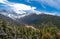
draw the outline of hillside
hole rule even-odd
[[[19,26],[13,25],[15,24],[12,25],[8,22],[7,24],[6,22],[2,20],[2,22],[0,19],[0,39],[60,39],[60,29],[57,27],[53,25],[55,27],[49,26],[51,27],[46,26],[46,24],[43,24],[43,28],[35,28],[35,27],[31,25]]]
[[[55,25],[59,27],[60,27],[60,16],[51,15],[45,14],[38,14],[40,15],[35,14],[31,14],[29,15],[24,17],[18,20],[20,23],[25,24],[33,25],[37,26],[37,27],[43,23],[47,24],[45,23],[51,23],[52,25],[52,22],[54,26]]]
[[[37,15],[37,14],[31,14],[31,15],[26,16],[20,19],[19,19],[18,21],[14,20],[1,14],[0,14],[0,39],[60,39],[60,27],[59,27],[60,25],[58,25],[60,20],[59,19],[60,19],[60,17],[59,16],[47,15],[46,14],[40,14],[40,15]],[[24,21],[21,21],[21,19],[24,19]],[[57,25],[53,23],[54,22],[58,24]],[[20,23],[23,22],[23,24],[19,24]],[[19,25],[17,25],[18,23]],[[25,17],[27,17],[25,18]],[[29,19],[28,19],[29,18]],[[20,21],[19,20],[20,20]],[[26,21],[25,21],[26,20]],[[19,22],[18,22],[19,21]],[[30,21],[30,22],[29,22]]]
[[[16,25],[20,25],[18,22],[7,16],[0,14],[0,20],[2,21],[9,22],[12,26],[13,24]]]

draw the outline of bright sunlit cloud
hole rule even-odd
[[[38,11],[38,10],[36,10],[37,9],[37,7],[34,7],[29,5],[23,4],[22,3],[14,3],[14,2],[10,2],[8,0],[0,0],[0,3],[5,4],[6,6],[9,6],[9,8],[11,8],[13,11],[16,12],[16,14],[23,14],[21,16],[16,16],[11,14],[8,15],[11,17],[11,16],[16,18],[19,18],[25,16],[27,12],[24,11],[30,11],[29,14],[32,12],[37,14],[41,14],[41,13],[50,14],[50,15],[56,15],[56,13],[54,12],[53,13],[50,13],[50,12]],[[47,5],[51,6],[50,6],[58,9],[60,9],[60,5],[59,5],[60,4],[60,1],[57,0],[57,1],[54,1],[54,0],[26,0],[27,2],[32,3],[30,1],[37,1],[37,2],[41,2],[42,7],[43,6],[43,8],[46,8],[44,5],[45,4],[47,3]],[[42,5],[43,4],[43,5]]]
[[[22,4],[15,3],[15,4],[8,5],[11,6],[14,11],[19,14],[20,12],[20,14],[25,13],[27,13],[23,11],[26,10],[35,10],[36,8],[37,7],[32,7],[28,5]]]
[[[6,0],[0,0],[0,4],[1,3],[5,4],[11,7],[12,10],[13,8],[13,12],[14,11],[18,14],[20,14],[27,13],[23,11],[26,10],[35,10],[36,8],[37,7],[32,7],[28,5],[16,3],[9,2]]]

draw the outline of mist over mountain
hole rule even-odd
[[[18,14],[12,10],[0,9],[0,14],[2,14],[15,20],[16,19],[17,19],[24,16],[26,14]]]

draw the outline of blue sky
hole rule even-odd
[[[29,14],[31,12],[36,12],[38,14],[42,13],[54,15],[59,15],[60,17],[60,0],[0,0],[0,9],[4,9],[11,10],[15,11],[17,14],[22,14],[26,13]]]

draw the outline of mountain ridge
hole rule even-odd
[[[52,15],[42,14],[36,15],[38,14],[31,14],[29,15],[19,19],[18,20],[19,23],[32,25],[38,26],[42,24],[42,23],[46,23],[50,22],[57,26],[57,25],[60,26],[60,16]]]
[[[49,15],[49,14],[44,14],[44,13],[41,13],[41,14],[31,13],[31,14],[25,16],[17,19],[17,18],[15,19],[10,18],[9,16],[6,16],[7,15],[3,16],[3,13],[2,16],[0,16],[2,18],[6,19],[7,21],[10,20],[10,22],[12,22],[12,20],[13,20],[14,23],[18,24],[18,25],[25,25],[25,24],[28,24],[28,25],[35,25],[35,26],[38,26],[41,25],[42,23],[48,23],[48,22],[52,22],[54,25],[58,26],[59,28],[60,24],[59,23],[60,23],[60,16],[57,16],[57,15]],[[7,13],[6,11],[5,12]],[[3,12],[3,11],[2,11]],[[1,13],[1,12],[0,13]],[[13,13],[13,12],[12,12]],[[3,16],[3,17],[2,16]],[[6,16],[6,17],[5,16]],[[5,17],[5,18],[4,18]],[[10,19],[11,19],[11,20]]]

